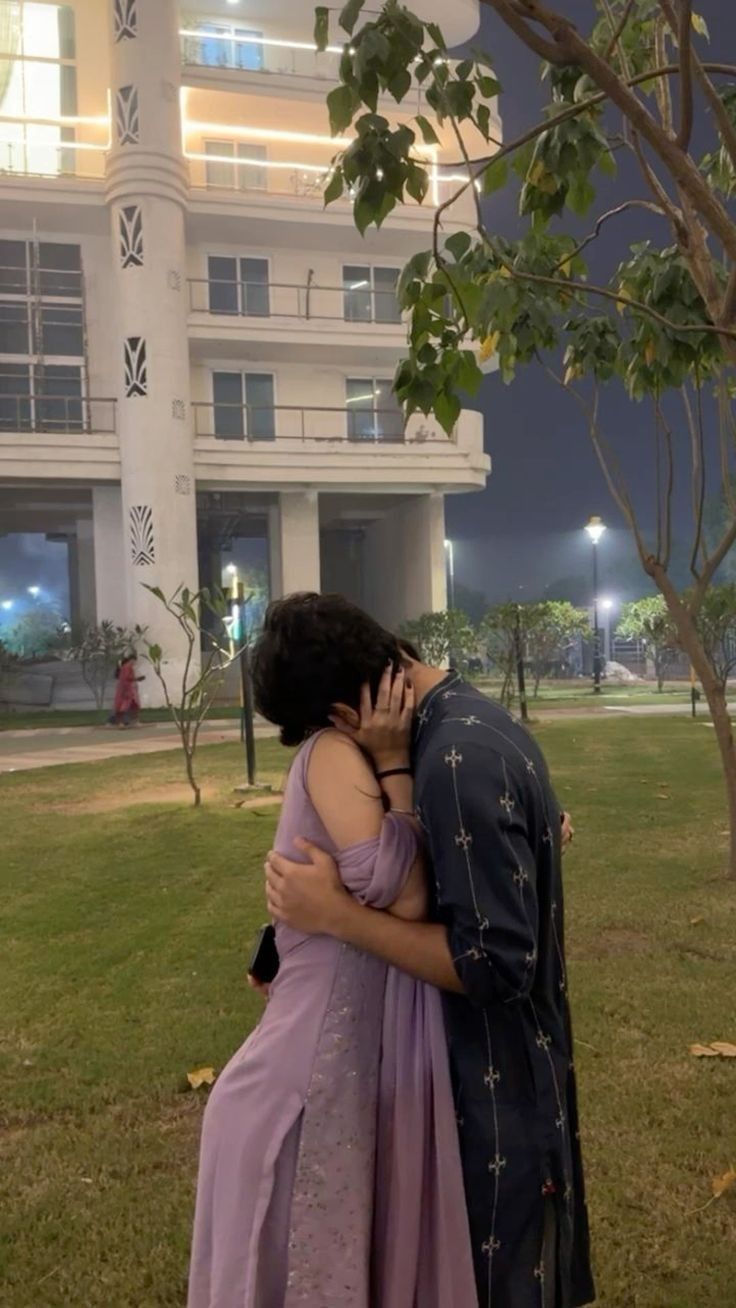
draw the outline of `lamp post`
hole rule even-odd
[[[593,516],[586,525],[585,530],[592,544],[593,550],[593,606],[594,640],[593,654],[594,658],[593,671],[594,693],[601,694],[601,664],[598,601],[598,545],[607,528],[600,517]]]
[[[612,632],[612,612],[615,606],[615,599],[607,597],[600,600],[600,606],[605,616],[604,620],[605,624],[604,633],[604,659],[606,663],[612,661],[613,655]]]
[[[455,579],[454,556],[454,542],[450,539],[445,539],[444,545],[446,556],[448,591],[448,609],[455,609]]]

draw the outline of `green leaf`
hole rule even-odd
[[[341,27],[350,34],[352,34],[365,4],[365,0],[348,0],[340,14],[339,22]]]
[[[423,168],[416,166],[412,166],[406,180],[406,189],[411,198],[419,204],[423,203],[427,193],[429,185],[429,180],[427,172]]]
[[[474,65],[472,60],[463,60],[456,66],[455,71],[456,76],[461,80],[467,80],[470,76],[473,70]]]
[[[332,89],[327,98],[327,104],[329,115],[331,132],[332,136],[337,136],[351,124],[356,103],[356,98],[350,87],[341,85]]]
[[[344,182],[342,170],[338,165],[335,169],[324,191],[324,203],[325,207],[341,198],[344,191]]]
[[[466,231],[459,231],[452,234],[445,242],[445,249],[449,251],[456,262],[461,261],[471,248],[472,240],[470,234]]]
[[[439,145],[439,138],[434,128],[428,119],[422,115],[417,115],[415,119],[421,133],[424,143],[428,145]]]
[[[315,13],[314,40],[318,51],[324,51],[329,43],[329,8],[324,6],[317,6]]]
[[[700,35],[710,41],[710,34],[706,19],[701,15],[693,12],[691,19],[693,29]]]
[[[479,75],[477,78],[477,85],[481,93],[485,98],[490,99],[497,97],[502,88],[500,83],[496,78],[485,75]]]
[[[482,193],[487,196],[492,194],[504,187],[508,181],[509,171],[508,157],[504,157],[496,161],[492,161],[484,171],[481,179]]]
[[[585,216],[595,198],[595,189],[587,176],[579,176],[572,179],[567,196],[567,203],[570,209],[578,216]]]
[[[476,120],[478,128],[485,141],[489,141],[490,137],[491,111],[486,104],[481,103],[477,108],[476,113]]]
[[[401,67],[394,75],[387,84],[387,89],[397,103],[402,101],[411,88],[412,84],[412,79],[411,72],[407,69]]]
[[[474,351],[463,351],[460,357],[461,361],[457,373],[456,381],[459,388],[471,395],[476,394],[483,379],[483,373],[479,366]]]
[[[461,403],[456,395],[442,391],[436,398],[434,405],[435,416],[447,435],[451,435],[461,412]]]

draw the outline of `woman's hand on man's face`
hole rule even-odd
[[[374,705],[370,685],[364,685],[361,692],[360,721],[359,726],[351,726],[336,712],[331,720],[336,729],[350,736],[372,759],[377,770],[406,766],[409,760],[411,732],[415,701],[413,685],[407,680],[405,669],[400,668],[394,677],[393,666],[389,663],[382,677]]]

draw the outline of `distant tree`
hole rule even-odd
[[[84,630],[80,641],[69,649],[67,657],[80,663],[84,681],[94,696],[96,707],[101,710],[104,706],[107,689],[121,660],[127,652],[137,650],[144,638],[144,630],[139,627],[128,629],[106,620],[99,624],[87,626]]]
[[[28,610],[6,633],[5,642],[9,650],[21,659],[33,659],[51,655],[60,655],[65,653],[69,645],[69,630],[56,609],[43,606],[38,606]]]
[[[715,671],[724,694],[730,677],[736,667],[736,583],[728,582],[709,588],[698,616],[698,629],[700,638]]]
[[[643,598],[624,605],[616,633],[626,640],[645,642],[647,654],[653,663],[659,692],[663,691],[667,672],[678,649],[676,628],[664,598],[660,594]]]
[[[576,637],[590,635],[590,625],[587,611],[574,607],[570,602],[549,600],[535,604],[522,606],[522,632],[525,640],[526,654],[534,677],[534,697],[538,698],[541,679],[550,674],[555,663],[563,659],[573,646]]]
[[[402,626],[399,633],[416,645],[424,661],[433,666],[441,667],[451,659],[461,670],[466,666],[477,644],[477,634],[464,612],[454,609],[432,613],[426,613]]]
[[[179,733],[187,778],[193,792],[195,808],[201,805],[201,789],[197,779],[195,761],[201,728],[222,685],[228,665],[233,661],[224,639],[227,604],[222,593],[204,590],[194,593],[182,586],[168,598],[160,588],[147,586],[179,628],[183,635],[186,652],[181,678],[175,681],[168,671],[165,652],[159,644],[144,639],[149,661],[162,688],[166,706]],[[214,632],[205,625],[205,615],[216,619]]]
[[[4,702],[7,691],[14,675],[17,671],[19,661],[17,656],[0,640],[0,702]]]
[[[515,675],[517,659],[519,626],[521,619],[520,611],[525,607],[511,601],[493,606],[487,610],[478,628],[478,637],[488,660],[501,676],[500,701],[508,707],[513,703],[515,692]]]

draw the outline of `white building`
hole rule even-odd
[[[450,440],[433,421],[414,417],[405,428],[389,387],[406,335],[393,297],[398,271],[411,252],[430,246],[435,204],[448,193],[441,166],[456,155],[451,134],[440,132],[431,201],[399,210],[380,234],[358,237],[347,201],[324,210],[319,189],[336,145],[330,138],[324,99],[336,77],[338,53],[313,50],[313,0],[124,0],[76,0],[72,3],[0,2],[0,532],[38,531],[68,540],[74,621],[103,620],[149,626],[175,656],[175,639],[144,583],[172,592],[177,586],[219,583],[233,544],[244,537],[263,540],[272,596],[298,589],[337,589],[360,601],[388,625],[445,603],[444,496],[483,488],[488,471],[480,414],[464,411]],[[442,22],[448,41],[466,40],[478,26],[478,0],[416,0],[415,9]],[[451,210],[448,231],[470,216],[460,203]],[[417,111],[419,90],[403,116]]]

